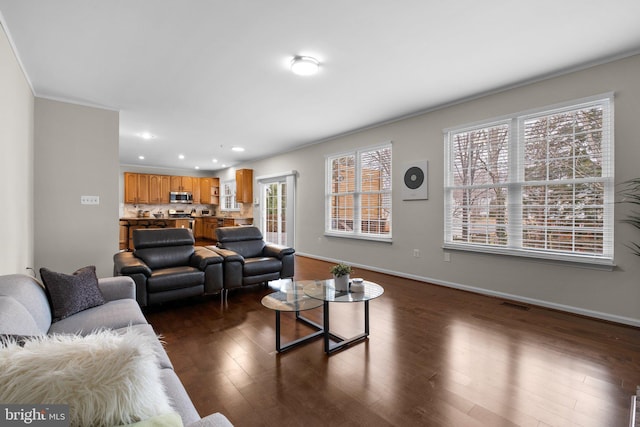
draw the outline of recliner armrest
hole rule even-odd
[[[205,248],[214,252],[223,257],[225,262],[231,262],[235,261],[244,264],[244,259],[241,255],[234,251],[213,246],[208,246]]]
[[[152,270],[140,259],[134,256],[132,252],[119,252],[114,255],[114,273],[117,275],[130,275],[138,273],[144,274],[147,278],[151,276]]]
[[[190,261],[191,265],[200,269],[204,271],[208,265],[217,264],[222,263],[224,260],[223,256],[207,248],[200,246],[196,246],[193,254]]]
[[[293,254],[295,251],[294,249],[286,246],[269,243],[265,245],[263,251],[263,255],[270,257],[276,257],[281,260],[284,256]]]

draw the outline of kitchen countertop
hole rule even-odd
[[[120,220],[132,221],[141,220],[139,221],[154,220],[167,220],[190,219],[204,219],[209,218],[218,220],[219,219],[247,220],[252,220],[254,217],[235,217],[213,216],[199,216],[180,218],[171,218],[167,217],[155,218],[153,215],[149,217],[119,217]]]

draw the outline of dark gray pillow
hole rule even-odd
[[[71,275],[55,272],[45,268],[40,268],[40,274],[50,299],[52,310],[52,321],[55,322],[70,316],[86,309],[104,304],[106,302],[103,295],[98,286],[98,282],[95,270],[95,266],[88,266],[78,270]]]

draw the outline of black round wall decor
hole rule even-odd
[[[424,180],[424,173],[421,168],[415,166],[408,168],[404,175],[404,182],[407,187],[411,189],[417,189],[423,184]]]

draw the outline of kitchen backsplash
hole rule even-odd
[[[221,211],[218,206],[198,204],[161,204],[157,205],[149,204],[142,205],[126,204],[121,204],[120,213],[120,217],[138,217],[138,210],[149,211],[150,215],[163,212],[165,219],[168,215],[168,209],[182,210],[188,213],[195,209],[197,216],[201,216],[203,210],[209,210],[209,215],[216,216],[245,217],[253,217],[253,205],[249,203],[241,205],[240,211]]]

